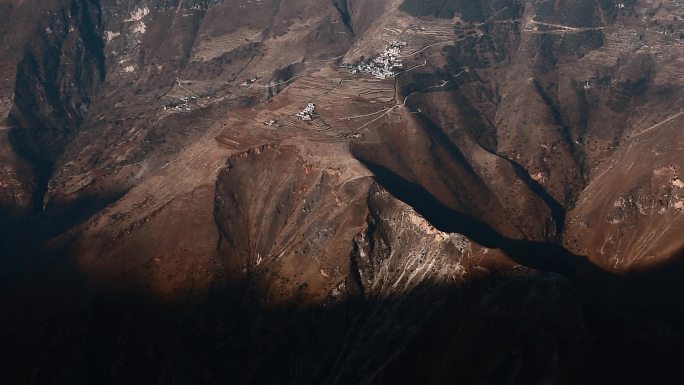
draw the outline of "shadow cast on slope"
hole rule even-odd
[[[65,298],[67,291],[44,288],[22,306],[41,315],[8,329],[10,314],[0,316],[0,376],[11,384],[256,384],[435,384],[454,383],[477,384],[608,384],[676,383],[684,379],[677,369],[683,345],[672,338],[672,333],[639,320],[633,321],[583,304],[571,282],[553,274],[528,271],[474,276],[464,283],[447,285],[426,282],[407,293],[389,298],[361,297],[349,292],[343,300],[317,305],[292,303],[275,305],[264,302],[266,294],[247,282],[224,282],[175,300],[162,300],[143,289],[84,289],[83,300],[76,304]],[[64,304],[45,314],[43,304],[57,301]]]
[[[561,204],[538,182],[532,178],[522,165],[497,153],[482,147],[489,153],[499,158],[510,165],[514,171],[516,176],[535,194],[547,205],[551,212],[551,215],[555,225],[555,229],[557,236],[562,233],[565,222],[565,210]],[[470,163],[460,150],[443,130],[433,121],[426,116],[419,114],[415,118],[420,121],[422,127],[425,127],[426,133],[438,143],[445,147],[450,154],[462,164],[469,165]],[[475,172],[471,167],[471,172]]]
[[[684,293],[680,282],[684,276],[684,249],[678,251],[668,262],[619,275],[613,274],[593,264],[586,256],[576,255],[557,243],[531,241],[523,239],[514,239],[503,236],[486,223],[443,204],[424,187],[405,179],[388,168],[368,160],[359,159],[374,174],[377,181],[395,197],[409,205],[440,231],[462,234],[481,245],[489,248],[502,250],[512,260],[528,268],[559,274],[573,281],[577,287],[585,296],[584,301],[595,306],[611,307],[624,314],[634,313],[660,320],[679,333],[684,333]]]
[[[599,274],[599,270],[595,267],[584,257],[573,254],[557,244],[508,238],[501,235],[487,224],[460,212],[442,203],[421,185],[408,181],[382,165],[366,160],[361,160],[368,169],[373,172],[379,183],[397,198],[412,207],[436,228],[443,232],[460,233],[479,244],[488,248],[501,249],[513,259],[522,265],[535,269],[553,272],[567,276],[572,276],[579,270],[590,269]]]

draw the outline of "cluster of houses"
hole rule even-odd
[[[368,61],[362,61],[356,64],[343,63],[340,67],[349,69],[352,74],[362,73],[370,75],[380,79],[385,79],[393,77],[404,68],[399,56],[400,51],[409,44],[407,42],[399,41],[394,41],[387,46],[384,51],[380,52],[378,56]]]
[[[295,115],[304,121],[311,121],[316,116],[315,111],[315,104],[313,103],[308,103],[306,107]]]
[[[252,84],[256,82],[258,79],[256,76],[245,81],[240,84],[240,87],[244,87],[242,88],[248,87]]]
[[[163,110],[166,111],[170,110],[175,111],[191,111],[190,103],[197,101],[198,97],[193,95],[191,96],[185,96],[181,97],[177,100],[172,101],[163,106]]]
[[[380,79],[392,78],[404,68],[399,55],[402,49],[406,47],[409,43],[402,41],[393,41],[376,57],[368,61],[361,61],[356,64],[342,64],[340,67],[348,69],[353,74],[361,73],[370,75]],[[303,121],[312,121],[316,116],[314,103],[308,103],[306,107],[295,115]],[[272,124],[264,123],[271,126]]]

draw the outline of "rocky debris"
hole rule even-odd
[[[315,104],[313,103],[308,103],[306,107],[295,115],[300,118],[303,121],[309,121],[313,120],[316,116],[315,109]]]
[[[373,76],[379,79],[385,79],[394,77],[399,72],[403,69],[403,64],[399,56],[402,49],[406,47],[409,43],[402,41],[394,41],[387,46],[378,56],[366,62],[362,61],[356,64],[342,64],[341,67],[350,70],[351,74],[361,73]]]

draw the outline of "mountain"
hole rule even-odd
[[[78,0],[3,0],[0,4],[0,342],[0,376],[13,384],[447,384],[684,384],[678,361],[684,352],[684,134],[684,2],[665,0]]]

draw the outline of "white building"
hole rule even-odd
[[[303,110],[296,114],[297,117],[304,121],[311,121],[316,116],[315,111],[315,104],[313,103],[308,103],[306,107]]]

